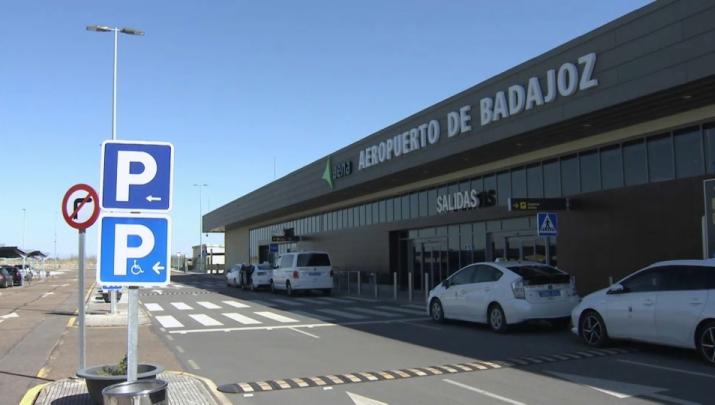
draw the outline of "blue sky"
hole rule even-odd
[[[642,0],[602,1],[451,1],[427,0],[401,1],[189,1],[5,1],[0,4],[0,142],[5,180],[0,197],[0,244],[20,246],[23,233],[23,207],[26,211],[25,245],[53,254],[55,233],[60,256],[76,254],[77,236],[61,219],[60,202],[65,190],[79,181],[99,187],[100,142],[111,137],[112,34],[85,31],[86,24],[101,24],[133,27],[146,31],[145,37],[120,36],[117,122],[118,139],[170,141],[176,146],[173,251],[186,251],[199,240],[199,194],[193,183],[208,183],[203,195],[203,211],[218,207],[273,180],[275,156],[278,178],[403,118],[648,3]],[[96,228],[88,231],[88,255],[96,253]],[[209,235],[209,242],[223,243],[223,235]]]

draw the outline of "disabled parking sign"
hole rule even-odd
[[[160,214],[119,215],[115,214],[105,214],[100,217],[98,232],[101,246],[97,259],[97,283],[118,286],[151,286],[168,284],[170,271],[170,248],[171,220],[169,216]]]
[[[173,193],[173,145],[161,142],[127,141],[105,141],[102,145],[100,176],[100,197],[101,209],[112,210],[165,212],[171,210],[172,206],[171,197]]]

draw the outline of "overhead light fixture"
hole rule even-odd
[[[684,95],[683,94],[682,99],[687,100],[692,98],[692,95]]]

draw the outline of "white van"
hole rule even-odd
[[[298,290],[320,290],[327,294],[332,293],[333,283],[333,273],[330,258],[326,252],[312,251],[306,252],[293,252],[282,255],[278,262],[278,266],[273,272],[273,278],[270,285],[272,292],[285,290],[287,295],[291,295]]]

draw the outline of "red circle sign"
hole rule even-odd
[[[99,198],[97,192],[90,186],[86,184],[76,184],[69,189],[64,195],[62,203],[62,210],[63,216],[68,225],[79,230],[85,230],[96,222],[99,215]],[[89,218],[83,222],[79,222],[76,218],[79,211],[90,201],[94,201],[93,210]],[[84,191],[86,194],[75,207],[73,212],[69,212],[67,203],[71,195],[78,191]]]

